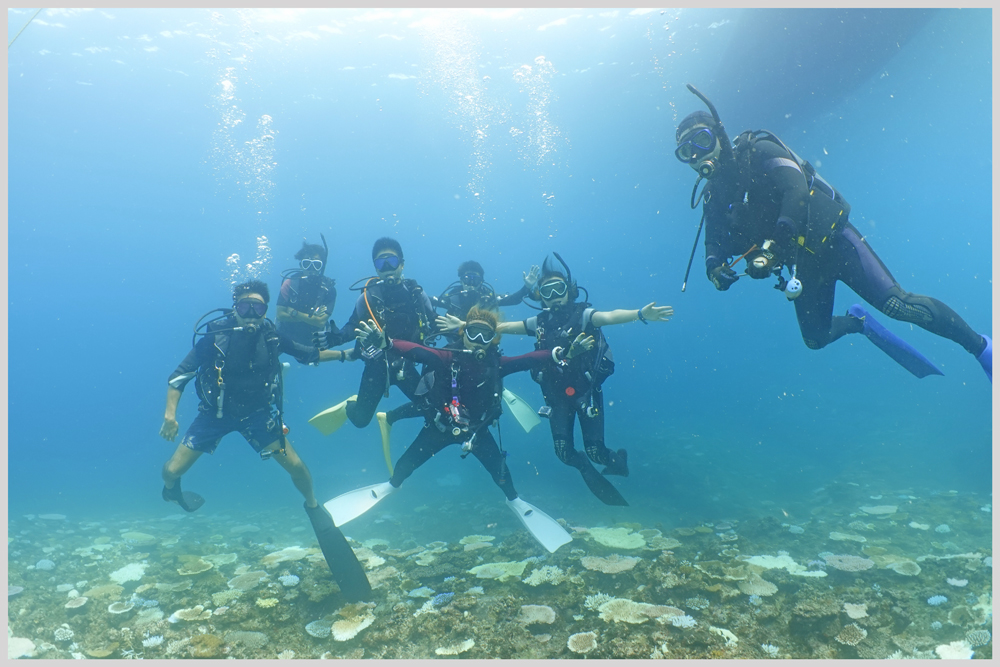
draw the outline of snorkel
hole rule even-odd
[[[320,275],[325,275],[325,270],[327,266],[328,262],[329,249],[324,235],[320,232],[321,239],[323,243],[324,250],[323,257],[323,265],[320,271]]]
[[[718,135],[719,149],[718,162],[708,159],[698,167],[699,177],[695,185],[695,191],[702,177],[707,180],[713,178],[721,164],[730,163],[734,158],[731,141],[726,131],[716,108],[708,98],[691,84],[687,84],[687,88],[701,100],[707,107],[712,116],[714,123],[713,132]],[[697,204],[693,203],[691,208],[695,208]],[[694,203],[694,191],[691,198]]]
[[[696,196],[700,182],[704,179],[709,180],[715,176],[721,164],[732,164],[735,158],[730,140],[719,115],[715,107],[707,97],[691,84],[687,84],[688,90],[697,96],[708,108],[711,114],[715,125],[713,129],[716,134],[719,145],[719,164],[714,163],[710,160],[706,161],[699,167],[698,176],[692,189],[690,205],[692,209],[697,208],[704,194],[704,188],[701,194]],[[685,291],[691,268],[704,223],[704,212],[700,221],[682,285],[681,292]]]

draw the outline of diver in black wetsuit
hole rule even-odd
[[[539,268],[536,264],[527,272],[523,274],[524,285],[514,293],[498,295],[489,283],[484,280],[484,270],[481,264],[471,260],[462,263],[458,268],[459,281],[448,286],[440,296],[430,298],[435,309],[444,309],[447,314],[463,319],[474,305],[484,309],[494,310],[501,306],[515,305],[521,302],[523,298],[530,295],[530,291],[538,277]]]
[[[349,321],[339,332],[332,332],[336,341],[345,342],[357,339],[356,330],[360,322],[371,320],[390,338],[420,343],[433,332],[435,315],[429,298],[415,280],[403,278],[404,258],[400,244],[392,238],[384,237],[377,240],[373,246],[372,255],[377,276],[367,280]],[[341,426],[345,417],[360,428],[369,424],[381,399],[391,384],[397,386],[410,401],[414,401],[416,388],[421,376],[415,364],[392,349],[384,351],[363,345],[361,341],[356,341],[352,357],[364,359],[365,365],[358,394],[315,416],[310,422],[327,435]],[[417,416],[425,406],[421,404],[408,403],[396,409],[406,411],[406,416]]]
[[[904,291],[849,219],[850,206],[839,193],[774,135],[764,130],[744,132],[731,144],[714,106],[699,92],[688,86],[713,112],[695,111],[683,119],[676,130],[676,157],[698,173],[695,190],[702,179],[709,181],[702,194],[707,276],[719,291],[725,291],[740,278],[729,260],[735,256],[747,257],[746,275],[757,280],[778,275],[778,286],[794,304],[802,336],[807,347],[818,350],[848,333],[864,333],[871,341],[918,377],[941,373],[933,364],[875,321],[859,303],[851,307],[845,316],[833,316],[835,284],[840,280],[878,310],[896,320],[911,323],[960,344],[979,361],[991,382],[992,364],[992,339],[973,330],[956,312],[937,299]],[[789,281],[780,275],[783,266],[792,273]],[[692,208],[697,205],[692,192]]]
[[[538,315],[522,321],[500,323],[498,332],[534,336],[536,350],[549,350],[555,363],[532,371],[532,378],[540,384],[548,410],[539,411],[549,419],[555,452],[560,461],[577,469],[593,494],[607,505],[628,505],[626,501],[605,475],[629,476],[626,449],[611,450],[605,444],[603,383],[614,371],[613,357],[601,327],[623,323],[668,321],[674,312],[671,306],[656,306],[654,301],[638,309],[598,311],[587,302],[577,300],[582,289],[573,279],[568,267],[556,252],[544,261],[535,292],[544,307]],[[575,448],[573,438],[574,423],[578,418],[583,436],[584,453]],[[441,316],[437,324],[443,329],[454,329],[462,324],[457,318]],[[606,466],[601,474],[591,462]]]
[[[263,460],[273,459],[284,468],[305,500],[305,507],[325,558],[343,593],[353,601],[370,599],[371,588],[362,567],[327,511],[316,501],[310,472],[286,436],[283,426],[283,386],[280,353],[290,354],[304,364],[343,359],[346,353],[302,345],[276,330],[275,325],[265,317],[269,296],[267,284],[252,279],[233,288],[233,309],[224,309],[221,317],[196,326],[195,344],[168,380],[166,409],[159,435],[171,443],[178,435],[177,408],[185,385],[194,380],[200,401],[198,414],[162,470],[164,500],[176,503],[187,512],[196,511],[205,502],[201,495],[181,489],[181,478],[204,453],[213,454],[223,437],[232,432],[239,432]]]
[[[324,330],[333,313],[337,294],[334,280],[324,275],[328,265],[328,247],[322,234],[323,245],[303,243],[302,248],[294,255],[300,266],[282,273],[283,278],[277,303],[276,320],[279,333],[286,335],[302,345],[313,346],[313,334]],[[330,340],[331,347],[336,344],[336,340]]]

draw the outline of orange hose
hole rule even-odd
[[[370,283],[374,278],[370,278],[366,283],[363,292],[365,300],[366,306],[368,310],[372,320],[375,324],[379,331],[383,330],[373,312],[370,306],[367,295],[367,288]]]
[[[727,265],[727,266],[731,267],[738,263],[738,262],[742,260],[754,250],[758,247],[757,244],[753,244],[750,249],[749,249],[742,255],[733,262]]]

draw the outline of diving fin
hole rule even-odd
[[[863,321],[863,334],[875,345],[916,377],[921,378],[931,375],[944,375],[942,371],[913,347],[887,329],[878,322],[859,304],[854,304],[847,310],[847,314]]]
[[[372,589],[363,568],[343,534],[336,526],[330,514],[321,505],[305,507],[322,552],[332,574],[345,597],[353,603],[372,599]]]
[[[584,459],[582,463],[578,466],[574,466],[579,470],[583,479],[593,494],[606,505],[617,506],[628,506],[628,503],[620,493],[608,479],[596,470],[592,464],[581,453],[580,457]]]
[[[393,475],[393,466],[391,457],[390,438],[392,425],[387,420],[387,413],[383,412],[377,412],[376,416],[380,431],[382,442],[383,453],[390,477]]]
[[[163,487],[161,495],[165,501],[177,503],[181,508],[188,512],[193,512],[200,508],[206,500],[197,493],[182,491],[180,478],[178,478],[172,488]]]
[[[986,373],[991,383],[992,383],[992,342],[991,338],[983,334],[982,337],[986,342],[986,346],[977,358],[983,369]]]
[[[572,541],[571,535],[556,521],[539,509],[519,498],[507,500],[507,504],[537,541],[552,554],[560,547]]]
[[[341,526],[363,514],[384,498],[397,490],[388,482],[385,482],[364,487],[342,494],[324,503],[324,507],[328,510],[337,526]]]
[[[347,418],[346,410],[348,403],[357,400],[357,394],[345,400],[340,403],[321,412],[309,419],[309,423],[316,427],[323,435],[328,436],[340,428],[346,422]]]
[[[512,392],[507,389],[503,389],[502,396],[504,401],[514,417],[526,432],[529,432],[542,421],[533,409],[522,399]]]

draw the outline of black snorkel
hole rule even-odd
[[[720,144],[720,164],[732,164],[735,158],[730,140],[719,115],[715,107],[708,98],[691,84],[687,84],[688,90],[697,96],[708,108],[713,118],[715,125],[714,131]],[[692,191],[690,204],[692,209],[697,208],[704,194],[704,190],[696,197],[698,186],[703,179],[708,180],[715,176],[718,167],[710,162],[706,162],[699,168],[698,175]],[[689,260],[682,285],[681,292],[685,291],[691,268],[704,223],[704,212],[697,228],[696,237]]]
[[[325,275],[325,270],[327,266],[328,262],[329,249],[324,235],[320,232],[321,239],[323,243],[324,250],[323,257],[323,264],[320,271],[320,275]]]

